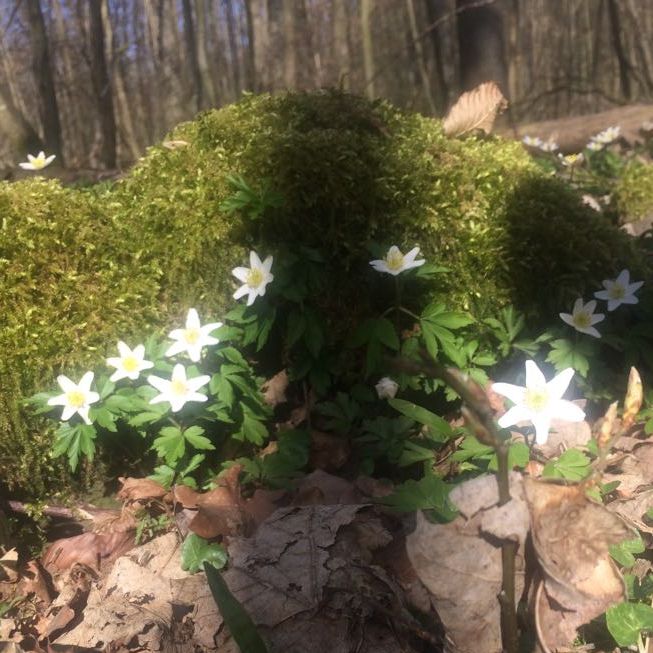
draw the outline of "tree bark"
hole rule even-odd
[[[286,88],[290,89],[294,88],[296,84],[297,68],[296,51],[297,53],[296,26],[296,9],[294,0],[283,0],[282,15],[283,13],[283,43],[284,65],[284,84]]]
[[[41,105],[41,118],[44,135],[44,143],[48,153],[53,153],[57,155],[59,162],[63,165],[62,139],[58,105],[55,88],[52,62],[45,24],[39,0],[26,0],[26,11],[29,28],[33,59],[33,72]]]
[[[374,57],[373,40],[371,22],[372,7],[371,0],[360,0],[361,26],[363,49],[363,58],[365,81],[365,87],[366,95],[371,99],[375,99],[375,72]]]
[[[182,0],[183,16],[183,28],[185,41],[193,88],[193,95],[195,102],[195,110],[199,113],[203,104],[203,85],[201,72],[198,57],[197,44],[194,26],[191,2],[190,0]]]
[[[348,41],[348,23],[347,8],[344,0],[334,0],[333,5],[332,27],[333,31],[333,56],[339,87],[347,91],[350,86],[350,80],[349,71],[350,59]]]
[[[632,97],[629,72],[630,66],[625,53],[621,35],[621,26],[620,22],[619,9],[615,0],[608,0],[608,12],[610,20],[611,36],[613,48],[618,61],[620,86],[622,95],[627,99]]]
[[[91,73],[95,94],[96,109],[99,117],[101,132],[100,161],[107,168],[113,169],[117,167],[116,154],[116,124],[111,86],[107,65],[105,49],[104,27],[102,13],[102,7],[104,0],[89,0],[90,34]]]
[[[491,5],[478,5],[476,0],[456,0],[458,42],[459,46],[461,90],[469,90],[486,81],[496,81],[505,96],[509,96],[504,48],[503,21],[498,9]]]
[[[224,4],[227,18],[227,33],[230,53],[232,82],[235,98],[239,97],[242,89],[241,82],[242,77],[241,66],[241,59],[238,44],[238,40],[236,36],[236,24],[233,7],[232,0],[224,0]]]
[[[211,69],[209,64],[207,32],[206,9],[204,0],[195,0],[195,9],[197,40],[197,49],[198,65],[202,82],[202,87],[205,91],[206,101],[209,106],[216,106],[217,95],[211,74]]]

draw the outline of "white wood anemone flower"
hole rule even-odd
[[[595,313],[597,303],[594,299],[585,304],[580,297],[575,302],[571,314],[565,313],[559,313],[560,318],[579,332],[598,338],[602,336],[594,325],[605,319],[605,314],[599,313]]]
[[[515,405],[508,410],[498,421],[499,426],[505,428],[524,421],[530,421],[535,428],[537,444],[544,444],[548,438],[551,422],[554,418],[574,422],[580,422],[585,418],[585,414],[575,403],[560,399],[567,389],[575,371],[571,368],[565,369],[548,382],[541,371],[532,359],[525,362],[526,372],[526,386],[522,387],[506,383],[495,383],[491,386],[493,391],[510,399]]]
[[[232,270],[232,273],[243,285],[237,289],[233,295],[234,299],[239,299],[245,295],[248,295],[247,302],[247,306],[251,306],[257,297],[265,295],[267,285],[274,279],[271,269],[273,262],[273,256],[268,256],[263,262],[255,251],[250,251],[250,267],[237,267]]]
[[[634,293],[643,285],[643,281],[630,283],[630,274],[628,270],[624,268],[615,280],[605,280],[602,282],[605,289],[594,293],[594,297],[608,302],[608,311],[613,311],[622,304],[637,304],[639,300]]]
[[[28,161],[19,163],[19,165],[22,169],[36,171],[44,168],[51,164],[56,157],[55,155],[46,156],[44,152],[42,151],[35,157],[30,154],[27,154]]]
[[[120,357],[110,357],[106,359],[106,364],[117,369],[110,377],[110,381],[113,382],[126,378],[133,380],[137,379],[142,371],[153,367],[154,363],[144,359],[145,351],[144,345],[140,344],[136,346],[132,351],[124,342],[119,341],[117,345]]]
[[[50,398],[47,403],[51,406],[63,406],[61,420],[65,422],[70,420],[77,412],[85,423],[90,425],[89,413],[90,405],[100,400],[99,393],[89,390],[94,377],[94,373],[90,371],[84,374],[78,384],[64,375],[59,375],[56,380],[63,391],[63,394]]]
[[[167,350],[164,355],[171,357],[182,352],[186,352],[193,363],[200,360],[203,347],[218,344],[219,339],[210,335],[211,332],[222,326],[221,322],[212,323],[201,325],[198,313],[194,307],[188,310],[185,327],[180,329],[175,329],[169,333],[169,337],[175,341]]]
[[[618,126],[611,126],[600,132],[592,137],[591,140],[596,143],[604,145],[610,144],[618,138],[620,137],[621,127],[617,125]]]
[[[382,377],[379,381],[375,386],[376,391],[379,399],[388,399],[393,398],[396,396],[399,386],[397,382],[392,379],[388,377]]]
[[[187,376],[185,367],[181,364],[176,364],[173,369],[170,381],[153,375],[148,376],[148,383],[158,390],[160,394],[152,398],[149,403],[154,404],[164,402],[170,403],[172,412],[179,412],[187,402],[203,402],[207,401],[207,396],[196,391],[209,382],[211,377],[208,375],[203,375],[189,379]]]
[[[421,266],[425,263],[425,259],[420,259],[416,260],[417,255],[419,254],[420,248],[416,246],[404,255],[397,246],[391,246],[384,259],[370,261],[370,265],[377,271],[387,273],[395,276],[409,269]]]

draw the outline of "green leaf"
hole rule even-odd
[[[576,449],[568,449],[557,459],[549,461],[545,466],[542,473],[543,477],[560,478],[573,481],[579,481],[586,477],[590,471],[590,459],[582,452]]]
[[[631,646],[637,643],[639,635],[642,630],[653,631],[653,607],[639,603],[620,603],[609,608],[606,612],[606,621],[608,630],[619,646]]]
[[[452,487],[434,474],[428,474],[419,481],[410,480],[396,487],[392,494],[382,499],[383,503],[399,510],[408,512],[420,509],[435,511],[436,515],[445,520],[451,520],[456,516],[457,512],[449,500],[448,495]]]
[[[181,429],[173,426],[165,427],[160,430],[160,437],[156,438],[153,443],[151,448],[157,451],[158,455],[164,458],[167,464],[173,466],[178,460],[182,458],[185,452],[185,440]]]
[[[585,379],[589,370],[589,359],[594,353],[592,346],[587,340],[581,340],[574,342],[564,339],[557,339],[551,342],[552,348],[545,361],[552,363],[555,367],[557,372],[560,372],[568,367],[572,367],[575,370]]]
[[[435,460],[435,453],[433,449],[427,448],[417,444],[409,440],[405,442],[403,450],[398,461],[399,466],[404,467],[420,462]]]
[[[133,416],[127,421],[131,426],[138,427],[146,424],[150,424],[155,422],[161,419],[162,414],[156,412],[149,411],[140,413]]]
[[[635,564],[636,560],[633,554],[642,553],[645,551],[645,545],[641,537],[638,537],[633,539],[623,541],[617,544],[610,545],[609,550],[611,557],[624,567],[629,568]]]
[[[193,533],[189,533],[182,545],[181,554],[181,565],[183,569],[191,573],[195,573],[200,570],[205,562],[209,562],[221,569],[226,563],[228,558],[226,551],[220,544],[210,543],[205,539]]]
[[[526,467],[530,459],[530,448],[523,442],[514,442],[509,446],[508,453],[508,468],[511,470],[516,467],[522,469]],[[498,460],[495,452],[489,460],[488,469],[490,471],[497,471],[498,467]]]
[[[436,442],[441,443],[445,442],[455,436],[455,432],[446,420],[432,412],[411,402],[395,398],[387,400],[391,406],[404,415],[428,427],[427,437]]]
[[[305,329],[303,335],[303,340],[307,348],[313,357],[313,358],[317,358],[324,344],[324,339],[323,320],[320,320],[316,313],[310,310],[306,310],[304,315],[306,322]]]
[[[92,425],[78,424],[72,426],[68,423],[62,423],[56,433],[56,438],[52,450],[52,456],[57,457],[63,455],[67,455],[71,471],[75,472],[81,454],[86,455],[91,461],[94,456],[95,448],[94,440],[97,434],[95,429]]]
[[[111,432],[117,432],[117,428],[115,422],[117,417],[104,407],[94,408],[92,407],[89,413],[89,416],[92,421]]]
[[[301,311],[296,309],[289,314],[288,319],[286,339],[286,343],[288,347],[292,347],[302,336],[306,330],[307,322],[305,314]]]
[[[204,429],[198,426],[191,426],[184,431],[184,437],[195,449],[204,450],[215,450],[215,446],[211,443],[210,439],[204,436]]]
[[[218,608],[219,612],[242,653],[269,653],[267,648],[250,617],[238,600],[233,596],[221,575],[214,566],[207,562],[204,567],[210,589]]]
[[[232,436],[236,439],[242,441],[248,441],[256,445],[262,445],[268,436],[268,431],[265,425],[254,417],[250,412],[245,410],[243,413],[243,420],[240,429]]]

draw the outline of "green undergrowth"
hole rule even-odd
[[[233,267],[243,264],[250,249],[286,260],[301,249],[320,252],[320,281],[306,296],[305,307],[320,315],[327,345],[335,350],[362,320],[378,312],[380,280],[369,267],[370,247],[397,244],[405,250],[418,245],[428,262],[447,267],[447,273],[419,280],[411,289],[415,303],[445,296],[450,309],[468,311],[478,320],[496,315],[500,308],[512,303],[541,326],[553,321],[570,300],[628,266],[636,278],[649,278],[642,257],[625,235],[580,202],[578,196],[537,167],[519,144],[491,138],[446,139],[439,122],[338,92],[246,97],[237,104],[203,114],[173,130],[168,143],[155,146],[119,183],[90,189],[63,189],[57,182],[40,180],[0,185],[0,264],[5,282],[0,291],[2,359],[0,363],[0,456],[6,485],[40,495],[55,476],[48,452],[49,430],[20,407],[24,396],[53,386],[58,372],[78,377],[104,360],[119,338],[136,344],[154,331],[165,332],[193,305],[213,320],[233,306]],[[283,352],[274,352],[270,370],[283,359]],[[237,194],[250,192],[250,198],[239,207]]]

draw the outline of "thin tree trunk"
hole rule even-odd
[[[349,69],[349,51],[347,33],[348,35],[348,25],[347,8],[344,0],[334,0],[333,5],[333,15],[332,19],[333,35],[333,58],[335,62],[338,82],[339,87],[347,91],[350,86]]]
[[[620,89],[623,96],[627,99],[631,99],[631,88],[629,72],[630,66],[625,53],[621,35],[621,26],[618,6],[615,0],[608,0],[608,13],[610,20],[610,29],[613,48],[618,61]]]
[[[252,5],[254,0],[245,0],[247,28],[248,45],[246,53],[246,61],[247,81],[246,83],[251,91],[259,91],[262,89],[261,80],[259,76],[258,57],[258,52],[261,47],[256,27],[256,20]]]
[[[238,46],[238,41],[236,35],[236,23],[233,8],[232,0],[224,0],[225,11],[227,18],[227,33],[230,53],[231,65],[231,71],[233,83],[233,87],[235,98],[239,97],[242,89],[241,84],[242,77],[240,52]]]
[[[426,65],[422,43],[417,26],[417,22],[413,0],[406,0],[406,5],[411,35],[413,41],[413,45],[417,59],[417,63],[421,78],[425,96],[432,115],[437,113],[431,90],[429,75]]]
[[[195,0],[195,10],[197,37],[197,56],[199,72],[202,82],[202,87],[205,91],[206,101],[209,106],[215,106],[217,98],[209,64],[209,58],[207,32],[206,9],[204,0]]]
[[[59,162],[63,165],[63,158],[61,128],[58,105],[55,89],[52,62],[44,20],[39,0],[26,0],[26,6],[33,60],[33,71],[41,106],[41,119],[43,127],[45,146],[49,152],[57,155]]]
[[[295,0],[283,0],[283,5],[282,9],[283,17],[283,48],[284,62],[283,77],[285,87],[289,89],[294,88],[296,84],[297,66],[296,56],[297,48],[295,22],[296,22],[295,9]]]
[[[192,8],[190,0],[182,0],[183,16],[183,29],[187,56],[192,80],[193,90],[193,94],[195,101],[195,109],[199,112],[203,105],[203,85],[198,56],[197,46],[193,21]]]
[[[105,0],[89,0],[90,32],[91,72],[95,94],[96,109],[100,120],[101,134],[100,160],[105,167],[111,169],[116,168],[116,125],[111,87],[106,59],[102,6]]]
[[[375,99],[375,73],[373,41],[371,22],[372,5],[370,0],[360,0],[360,7],[361,27],[363,47],[363,58],[365,81],[365,89],[367,96],[371,99]]]

